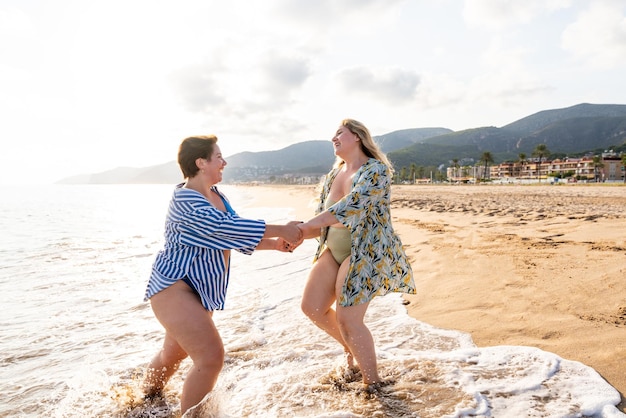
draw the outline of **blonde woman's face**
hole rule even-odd
[[[341,125],[337,130],[332,140],[334,149],[336,155],[343,150],[351,149],[356,145],[358,145],[359,138],[346,127]]]

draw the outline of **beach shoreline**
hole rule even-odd
[[[626,366],[623,362],[623,349],[626,345],[626,300],[622,292],[626,263],[626,186],[620,184],[582,185],[461,185],[412,185],[392,186],[392,218],[414,270],[418,294],[405,296],[409,315],[436,327],[468,332],[478,347],[505,345],[533,346],[591,367],[621,393],[622,400],[617,409],[626,412]],[[292,208],[295,219],[305,220],[314,215],[316,186],[259,186],[236,186],[249,188],[256,205]]]

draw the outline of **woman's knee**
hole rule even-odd
[[[316,289],[313,291],[307,289],[304,294],[301,303],[301,310],[306,316],[313,320],[324,318],[331,308],[335,300],[332,291],[325,291],[322,289]]]
[[[225,354],[225,350],[223,345],[221,341],[215,341],[211,346],[203,350],[197,352],[190,356],[195,366],[206,367],[212,369],[216,369],[221,370],[224,364]]]
[[[366,327],[364,323],[364,315],[368,305],[358,305],[354,307],[344,308],[340,307],[337,311],[337,322],[342,335],[347,336],[356,334],[363,331]]]
[[[340,331],[343,337],[346,338],[354,332],[356,328],[355,325],[351,319],[344,316],[338,315],[337,316],[337,323]]]
[[[169,350],[167,348],[163,348],[160,353],[162,363],[171,367],[176,367],[187,357],[187,353],[183,351],[179,351]]]
[[[301,304],[301,309],[304,314],[310,319],[314,321],[322,318],[325,314],[325,310],[318,304],[311,300],[303,297]]]
[[[176,340],[169,335],[169,333],[166,333],[165,339],[161,350],[159,354],[162,363],[166,365],[177,365],[183,360],[187,357],[187,353],[182,349]]]
[[[198,327],[198,331],[187,335],[185,347],[195,367],[202,371],[207,370],[218,371],[222,369],[224,363],[225,351],[222,340],[210,317],[205,327]],[[203,328],[204,330],[200,331]]]

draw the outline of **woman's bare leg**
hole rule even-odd
[[[220,336],[212,319],[212,312],[206,311],[202,305],[197,295],[191,288],[181,281],[158,293],[151,298],[151,302],[154,313],[166,330],[166,334],[177,343],[180,349],[187,353],[193,362],[192,367],[186,376],[181,398],[181,413],[184,414],[187,410],[200,402],[214,387],[224,362],[224,347]]]
[[[320,256],[311,269],[303,294],[301,308],[304,314],[317,326],[323,330],[340,343],[344,348],[346,352],[349,353],[348,347],[339,329],[337,321],[336,313],[332,306],[335,301],[335,283],[339,266],[338,265],[328,250]],[[351,356],[348,354],[348,361],[351,362]]]
[[[148,397],[156,396],[161,394],[164,387],[171,377],[177,370],[183,359],[187,357],[187,354],[170,335],[166,332],[162,348],[154,357],[148,367],[146,378],[144,384],[146,395]]]
[[[377,363],[374,341],[370,331],[364,323],[364,317],[370,302],[359,304],[359,305],[344,307],[337,304],[337,308],[336,315],[339,329],[341,333],[343,340],[359,365],[363,378],[363,383],[367,385],[380,382],[381,380],[378,374]],[[335,290],[337,299],[339,299],[347,273],[349,265],[347,259],[339,268],[336,278],[336,285]]]
[[[375,347],[372,335],[363,320],[368,304],[368,303],[347,307],[337,306],[337,316],[339,325],[343,338],[352,354],[359,365],[363,378],[363,384],[371,384],[379,382],[381,380],[378,374]]]

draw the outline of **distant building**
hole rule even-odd
[[[602,155],[602,160],[603,166],[601,169],[601,177],[600,181],[615,182],[624,181],[624,174],[625,176],[624,168],[622,165],[621,157],[616,153],[612,151],[605,151]]]
[[[621,156],[612,151],[606,151],[599,156],[588,155],[580,158],[569,158],[550,160],[545,160],[540,163],[538,158],[532,158],[523,162],[517,161],[513,162],[507,161],[500,164],[491,166],[488,173],[490,180],[526,182],[545,181],[551,178],[570,179],[570,181],[599,182],[624,182],[625,171],[621,160]],[[447,168],[447,178],[453,182],[470,182],[479,181],[484,177],[482,167],[451,167]]]

